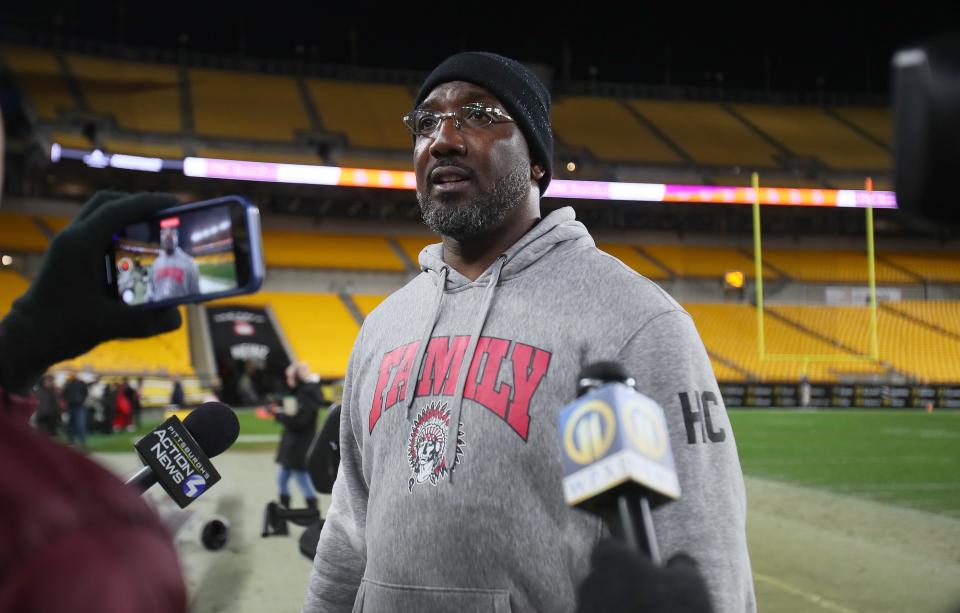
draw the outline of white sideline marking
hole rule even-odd
[[[763,581],[777,588],[801,598],[824,609],[834,611],[838,613],[857,613],[856,610],[845,607],[827,599],[817,594],[800,589],[777,579],[760,573],[753,573],[755,579]]]

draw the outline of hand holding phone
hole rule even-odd
[[[162,210],[177,205],[177,200],[172,195],[153,193],[128,194],[119,192],[106,191],[95,194],[81,210],[75,220],[54,238],[42,261],[39,272],[27,292],[13,303],[10,311],[0,324],[0,385],[11,392],[22,393],[51,365],[84,353],[100,343],[116,338],[146,337],[176,329],[182,321],[176,308],[143,310],[131,309],[113,297],[105,296],[103,254],[110,244],[112,235],[126,224],[149,217]]]

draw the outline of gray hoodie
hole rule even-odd
[[[654,519],[663,559],[683,550],[696,559],[706,577],[717,611],[754,611],[755,601],[745,535],[745,493],[732,430],[707,356],[690,316],[659,287],[600,250],[569,207],[547,215],[474,282],[443,263],[441,245],[430,245],[419,254],[423,273],[386,299],[363,323],[348,365],[341,418],[341,465],[318,548],[303,611],[573,611],[577,587],[589,572],[590,552],[606,531],[598,519],[564,504],[557,412],[575,398],[577,374],[585,364],[602,360],[619,360],[636,379],[638,388],[665,409],[682,492],[681,500],[656,509]]]

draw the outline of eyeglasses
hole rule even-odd
[[[454,119],[454,126],[459,129],[464,125],[470,128],[483,128],[494,123],[515,121],[500,108],[489,107],[479,103],[470,103],[453,112],[443,113],[426,110],[415,110],[403,116],[403,121],[407,128],[416,136],[432,136],[439,130],[443,120],[450,118]]]

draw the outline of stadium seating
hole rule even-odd
[[[98,346],[89,352],[76,358],[54,365],[51,370],[69,370],[88,371],[103,374],[123,374],[190,375],[194,374],[190,356],[187,326],[183,325],[178,329],[172,332],[149,338],[111,341]],[[186,318],[186,310],[181,307],[181,315]]]
[[[960,337],[960,302],[956,301],[899,301],[895,302],[883,302],[880,306],[885,309],[925,323],[930,327],[945,331],[949,335],[955,335]]]
[[[668,272],[641,255],[632,245],[604,242],[597,245],[599,249],[619,259],[625,264],[637,272],[646,277],[652,279],[665,279],[670,277]]]
[[[296,131],[312,129],[294,79],[290,77],[201,69],[191,69],[189,73],[193,107],[193,119],[196,133],[201,136],[280,142],[293,142]]]
[[[960,340],[914,322],[883,308],[878,315],[878,335],[880,359],[889,364],[896,370],[921,382],[960,382]],[[869,308],[864,307],[776,306],[769,309],[817,333],[834,339],[864,354],[868,354],[870,350]]]
[[[75,149],[88,150],[93,150],[93,145],[89,139],[85,136],[68,132],[55,131],[50,134],[50,142],[58,144],[62,147]]]
[[[16,272],[7,270],[0,270],[0,318],[2,318],[9,310],[13,301],[24,293],[25,293],[28,287],[28,282]]]
[[[349,355],[360,327],[337,294],[260,292],[252,295],[216,301],[212,304],[241,304],[253,306],[270,306],[283,333],[295,354],[296,359],[306,361],[314,372],[325,378],[338,378],[344,376]]]
[[[78,55],[68,55],[66,60],[84,98],[91,110],[111,116],[115,119],[119,128],[135,132],[150,132],[173,133],[182,131],[178,70],[172,66],[108,59]]]
[[[377,307],[387,296],[380,294],[354,294],[351,297],[363,315],[365,317]]]
[[[633,162],[678,163],[684,161],[641,123],[618,99],[567,96],[556,98],[552,110],[552,117],[555,134],[566,145],[589,149],[598,159],[611,162]]]
[[[943,250],[938,252],[884,252],[880,257],[884,260],[917,276],[926,281],[935,282],[960,282],[960,252]]]
[[[734,363],[747,371],[758,380],[789,382],[798,382],[802,373],[802,361],[759,360],[756,311],[752,306],[741,304],[684,304],[684,308],[691,314],[709,353]],[[848,361],[854,354],[767,315],[764,324],[766,354],[837,356],[837,362],[810,362],[808,372],[810,381],[827,382],[836,381],[839,376],[855,374],[876,374],[885,372],[883,368],[871,360],[861,361]],[[743,376],[713,359],[713,363],[718,379],[725,380],[731,373],[735,381],[744,380]]]
[[[763,250],[763,260],[765,264],[772,266],[797,280],[813,282],[831,282],[868,283],[868,268],[866,252],[844,251],[832,249],[782,249],[770,248]],[[918,282],[919,278],[890,265],[878,258],[875,262],[876,282],[881,283],[896,283],[909,284]]]
[[[726,247],[707,247],[680,245],[661,245],[645,244],[640,247],[641,252],[650,256],[668,268],[674,275],[722,279],[724,273],[730,270],[738,270],[744,272],[747,278],[753,278],[754,262],[752,258],[737,249]],[[779,275],[769,269],[764,269],[764,278],[774,278]]]
[[[29,215],[18,213],[10,213],[0,212],[0,248],[5,248],[11,250],[31,252],[40,252],[45,251],[48,245],[48,239]]]
[[[892,165],[889,153],[818,108],[774,105],[755,105],[739,104],[734,108],[752,123],[781,143],[796,155],[816,157],[828,166],[840,169],[853,169],[868,168],[887,169]]]
[[[404,270],[403,262],[391,249],[385,237],[381,236],[336,234],[266,230],[263,234],[264,255],[267,266],[304,267],[338,269],[354,269],[400,271]]]
[[[706,103],[673,101],[649,101],[631,100],[629,104],[651,121],[698,163],[750,167],[776,167],[775,149],[719,105]]]
[[[320,118],[324,131],[335,134],[343,134],[352,147],[410,151],[413,140],[401,121],[402,116],[413,108],[413,99],[406,87],[394,85],[311,79],[307,81],[307,86]]]
[[[68,88],[55,55],[51,51],[33,47],[5,46],[0,49],[0,58],[13,74],[17,84],[23,91],[31,107],[42,121],[56,121],[63,110],[75,108],[76,103]]]
[[[431,244],[435,244],[440,242],[440,237],[435,235],[425,235],[423,236],[405,236],[397,237],[396,240],[415,267],[419,268],[419,255],[423,248]]]
[[[892,133],[893,129],[893,119],[888,109],[861,107],[835,107],[830,110],[879,141],[888,145],[892,145],[893,141]]]

